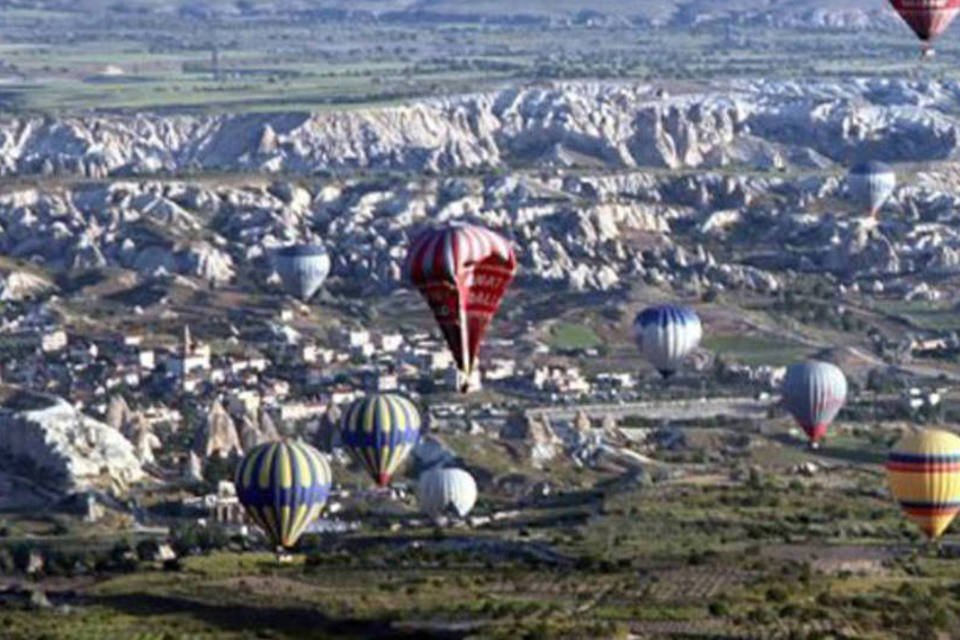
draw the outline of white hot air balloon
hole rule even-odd
[[[477,500],[477,488],[474,478],[466,470],[455,468],[443,468],[430,470],[422,474],[418,485],[417,494],[420,507],[425,514],[432,517],[436,517],[449,514],[454,514],[462,518],[469,514]]]
[[[325,281],[330,271],[331,263],[329,256],[323,246],[314,244],[287,246],[276,250],[273,255],[274,266],[281,279],[284,289],[291,295],[297,297],[303,301],[307,301],[315,295]]]
[[[703,334],[701,322],[696,313],[689,307],[674,305],[662,305],[648,308],[638,313],[634,321],[634,336],[641,355],[657,369],[664,378],[668,378],[678,371],[684,359],[698,347]]]
[[[843,373],[837,366],[830,363],[818,361],[809,361],[789,365],[782,386],[783,403],[809,438],[812,447],[816,447],[818,442],[824,435],[846,401],[847,389],[847,382]]]
[[[848,193],[857,205],[859,209],[875,217],[892,194],[896,186],[896,175],[891,166],[881,162],[866,162],[854,166],[850,171],[847,177],[847,185]]]

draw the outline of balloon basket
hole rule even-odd
[[[374,500],[382,502],[386,502],[391,500],[393,495],[393,490],[389,485],[387,486],[377,486],[363,491],[359,494],[361,498],[366,499]]]
[[[923,545],[922,550],[923,555],[929,558],[945,558],[947,555],[940,539],[932,539],[928,538]]]
[[[293,563],[293,554],[289,553],[284,549],[279,549],[275,552],[276,558],[276,563],[279,565],[288,565]]]

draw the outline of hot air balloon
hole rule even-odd
[[[896,174],[890,166],[881,162],[866,162],[854,166],[850,171],[847,177],[847,185],[849,194],[861,210],[868,212],[870,216],[875,217],[884,204],[892,194],[896,186]]]
[[[330,258],[323,246],[315,244],[286,246],[275,251],[273,255],[275,268],[281,279],[284,288],[287,293],[300,299],[305,302],[314,296],[326,279],[329,273],[331,265]]]
[[[909,519],[915,522],[929,539],[936,539],[940,537],[960,510],[960,437],[950,432],[939,430],[924,430],[904,436],[889,454],[886,466],[891,492]]]
[[[452,513],[462,518],[469,514],[477,500],[477,488],[474,478],[466,470],[455,468],[443,468],[430,470],[422,474],[418,485],[417,494],[419,504],[422,511],[428,516],[437,517],[448,513]]]
[[[317,518],[328,497],[332,478],[329,465],[317,450],[304,443],[288,441],[261,444],[253,448],[244,456],[236,472],[235,485],[239,500],[252,520],[267,534],[277,548],[292,547],[307,527]]]
[[[790,365],[787,369],[782,388],[783,403],[809,438],[811,446],[815,448],[845,403],[847,391],[847,383],[843,372],[836,366],[830,363],[817,361],[809,361]]]
[[[421,417],[418,408],[406,397],[390,393],[374,393],[353,402],[343,415],[341,423],[341,440],[380,488],[389,485],[391,477],[403,462],[418,441],[421,428]]]
[[[662,305],[643,309],[635,318],[633,327],[635,340],[642,356],[656,368],[665,379],[672,376],[680,367],[684,358],[697,348],[702,337],[702,325],[696,313],[689,307],[674,305]]]
[[[471,375],[475,369],[480,344],[488,327],[516,273],[517,261],[510,241],[483,227],[465,224],[452,224],[447,226],[426,230],[413,241],[407,256],[406,271],[408,279],[421,292],[433,311],[457,365],[461,392],[469,390]]]
[[[932,55],[933,51],[929,44],[947,29],[960,10],[960,0],[890,0],[893,7],[914,32],[921,41],[921,49],[924,56]]]

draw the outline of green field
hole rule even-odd
[[[563,350],[583,350],[597,347],[601,344],[601,340],[592,329],[586,326],[577,324],[562,322],[553,326],[550,331],[550,344],[554,349]]]
[[[798,344],[754,335],[707,335],[703,341],[703,347],[722,355],[726,360],[751,365],[783,366],[810,355],[810,348]]]
[[[905,319],[919,329],[938,331],[960,331],[960,315],[949,303],[940,303],[916,301],[883,301],[874,304],[878,311]]]

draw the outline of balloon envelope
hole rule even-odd
[[[465,224],[453,224],[448,226],[426,230],[413,241],[407,255],[406,272],[408,279],[421,293],[429,304],[455,360],[462,381],[461,390],[465,391],[475,367],[480,344],[487,329],[516,273],[517,261],[513,248],[508,240],[486,228]]]
[[[392,476],[409,454],[418,441],[421,428],[421,415],[416,406],[404,396],[388,393],[374,393],[354,401],[343,415],[341,422],[341,440],[376,483],[382,487],[387,486]]]
[[[235,484],[239,500],[252,520],[261,528],[278,547],[292,547],[310,523],[317,518],[329,495],[331,483],[331,472],[328,464],[317,450],[304,443],[283,441],[262,444],[249,451],[240,462],[235,477]]]
[[[435,517],[451,512],[462,518],[469,514],[477,500],[477,488],[474,478],[466,470],[455,468],[431,469],[422,475],[418,484],[417,495],[421,510],[427,515]]]
[[[636,315],[634,322],[634,336],[638,347],[643,357],[649,362],[665,377],[672,375],[679,369],[684,359],[697,348],[702,337],[702,326],[699,318],[693,309],[684,306],[672,305],[660,305],[645,309]]]
[[[892,194],[896,186],[896,175],[892,167],[884,163],[878,162],[868,162],[854,166],[850,171],[847,178],[848,191],[854,201],[861,210],[869,212],[870,215],[875,216]]]
[[[889,454],[886,466],[891,491],[906,515],[931,539],[939,538],[960,510],[960,437],[952,433],[938,430],[925,430],[903,437]]]
[[[890,0],[892,6],[902,18],[910,27],[921,41],[928,43],[944,32],[955,18],[960,8],[960,0]]]
[[[845,402],[847,391],[847,383],[843,372],[836,366],[830,363],[817,361],[809,361],[789,365],[782,386],[783,403],[799,425],[806,433],[812,444],[823,437]]]
[[[281,279],[284,288],[287,293],[300,299],[306,301],[313,297],[323,284],[330,272],[331,262],[328,254],[323,246],[314,244],[307,245],[291,245],[274,251],[274,266]]]

